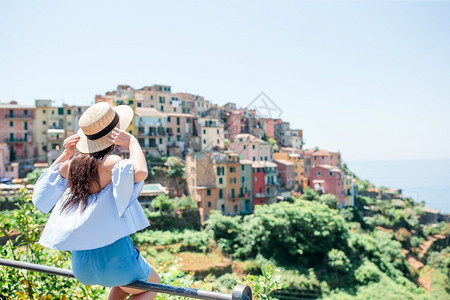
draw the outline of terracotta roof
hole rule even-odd
[[[314,156],[325,156],[336,155],[340,154],[340,153],[328,151],[329,150],[318,150],[320,151],[316,151],[311,154]]]
[[[275,163],[267,161],[255,161],[257,162],[253,162],[252,165],[253,168],[257,168],[272,167],[277,167],[277,165]]]
[[[193,114],[181,113],[175,113],[169,112],[164,114],[167,116],[174,117],[180,117],[193,118],[194,116]]]
[[[439,214],[440,212],[440,210],[426,207],[421,207],[420,209],[425,212],[428,213],[435,214]]]
[[[321,167],[327,169],[331,171],[337,172],[341,172],[343,171],[339,168],[338,167],[326,164],[321,164],[323,165],[319,165],[316,167]]]
[[[244,143],[246,141],[262,143],[267,143],[268,145],[268,142],[263,141],[263,140],[256,137],[250,134],[237,134],[234,140],[234,142],[240,142],[239,139],[243,139]]]
[[[291,162],[283,159],[277,159],[275,160],[274,161],[281,164],[293,166],[295,164]]]
[[[156,117],[161,118],[165,117],[164,113],[163,113],[158,110],[154,108],[151,108],[137,107],[135,110],[136,115],[140,117]]]

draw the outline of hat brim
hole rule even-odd
[[[113,144],[107,140],[108,134],[101,138],[94,140],[89,140],[84,133],[80,127],[77,133],[80,137],[79,141],[77,142],[76,147],[80,152],[85,153],[93,153],[98,152],[105,149],[109,147]],[[119,117],[119,121],[116,127],[120,129],[125,131],[131,123],[134,115],[133,109],[129,106],[125,105],[114,106],[113,108],[117,113]]]

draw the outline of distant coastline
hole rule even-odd
[[[450,213],[450,159],[432,159],[428,160],[408,160],[374,161],[350,161],[346,162],[348,166],[356,175],[362,179],[368,180],[378,187],[383,186],[402,189],[402,193],[403,197],[411,197],[417,202],[425,201],[425,206],[438,209],[443,213]]]

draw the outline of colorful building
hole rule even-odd
[[[281,159],[286,160],[294,164],[294,174],[295,178],[294,189],[297,192],[301,192],[309,185],[308,174],[306,170],[305,161],[304,157],[300,154],[303,152],[298,149],[284,147],[280,149],[280,152],[273,154],[275,160]]]
[[[296,181],[295,170],[295,165],[294,163],[284,159],[275,159],[274,161],[277,166],[278,173],[282,186],[289,190],[293,189],[295,186]]]
[[[229,143],[229,149],[233,150],[239,154],[241,158],[249,160],[254,162],[257,161],[272,161],[273,159],[271,148],[270,144],[252,135],[248,134],[238,134],[233,142]]]
[[[0,142],[5,142],[8,146],[8,152],[9,161],[14,162],[16,161],[27,164],[32,164],[35,154],[35,135],[34,126],[35,108],[32,106],[26,106],[20,105],[15,101],[11,101],[10,103],[4,104],[0,104]]]
[[[330,165],[316,165],[311,169],[310,182],[310,187],[314,189],[321,194],[325,194],[329,193],[334,194],[337,198],[339,202],[339,207],[343,207],[345,203],[345,191],[344,180],[345,176],[342,170],[334,166]]]
[[[252,178],[253,173],[252,162],[249,160],[240,159],[240,187],[239,193],[240,201],[241,213],[248,214],[254,210],[253,195],[253,186],[252,182],[253,176]]]
[[[203,117],[198,119],[198,123],[200,128],[201,150],[206,151],[214,149],[224,149],[224,125],[220,124],[219,119],[212,117]]]
[[[225,151],[224,153],[227,157],[227,166],[228,170],[226,179],[227,183],[228,195],[228,203],[227,212],[232,215],[239,214],[241,210],[240,207],[240,194],[239,196],[240,188],[240,168],[241,166],[239,162],[239,158],[238,154],[232,151]]]
[[[7,144],[3,142],[0,142],[0,180],[7,179],[13,179],[19,177],[19,163],[10,161],[10,150]]]
[[[341,154],[338,152],[333,152],[326,150],[312,150],[314,149],[305,151],[305,155],[309,156],[311,157],[311,161],[312,167],[317,165],[321,165],[325,164],[334,166],[340,168],[341,166]]]
[[[163,113],[153,108],[136,107],[135,119],[137,131],[137,138],[146,156],[157,157],[167,156],[167,116]]]

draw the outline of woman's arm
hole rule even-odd
[[[130,154],[130,158],[133,164],[134,174],[134,181],[138,182],[142,181],[146,179],[148,175],[148,171],[147,164],[144,154],[139,144],[137,139],[132,135],[124,131],[117,128],[114,128],[106,139],[112,143],[117,145],[122,146],[128,147]]]
[[[58,158],[54,161],[50,167],[51,168],[58,164],[58,163],[62,163],[70,159],[74,153],[76,149],[76,144],[80,138],[78,135],[73,135],[64,140],[63,144],[64,150]]]

